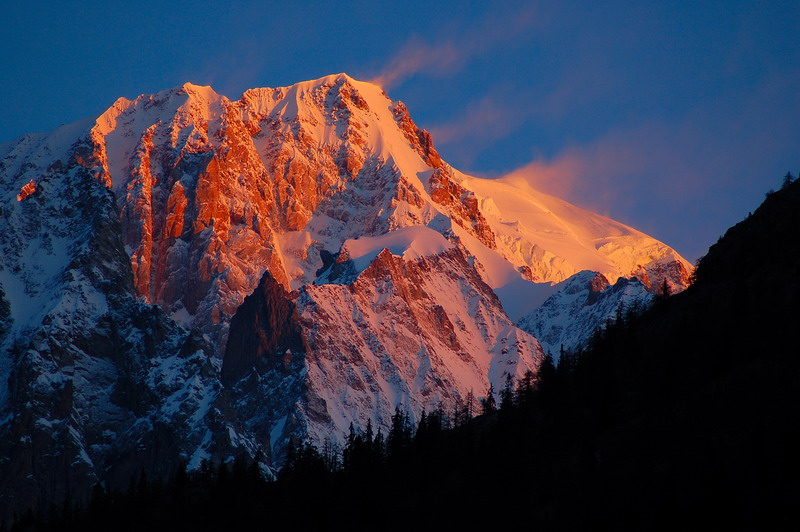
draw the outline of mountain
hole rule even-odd
[[[513,324],[554,292],[552,284],[589,269],[613,282],[633,275],[653,291],[665,281],[677,291],[687,286],[690,265],[671,248],[631,228],[539,192],[519,180],[486,180],[462,174],[443,161],[427,132],[414,125],[404,104],[390,100],[380,87],[339,74],[280,88],[251,89],[234,102],[209,88],[188,84],[131,100],[120,98],[103,115],[1,145],[0,312],[3,316],[0,403],[0,433],[8,445],[3,468],[6,498],[20,482],[31,486],[24,497],[51,501],[80,482],[77,497],[95,480],[119,485],[136,466],[155,477],[184,459],[194,469],[203,459],[224,460],[242,453],[276,465],[291,436],[341,444],[350,424],[386,430],[396,406],[408,410],[414,420],[425,408],[450,407],[470,395],[483,396],[491,384],[499,391],[507,377],[536,371],[544,355],[536,339]],[[52,464],[54,449],[69,449]],[[150,458],[138,462],[136,455],[146,448]]]

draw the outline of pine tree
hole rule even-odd
[[[784,177],[781,188],[784,189],[788,188],[792,183],[794,179],[794,178],[791,173],[787,171],[787,173]]]
[[[279,478],[290,478],[297,464],[298,456],[295,440],[292,436],[289,440],[286,450],[284,464],[283,468],[279,471]],[[352,423],[351,425],[351,431],[352,429]]]
[[[470,390],[467,395],[465,403],[465,408],[464,412],[465,416],[465,422],[469,422],[474,416],[474,408],[475,398],[474,394],[472,390]]]
[[[372,451],[373,455],[375,458],[376,462],[381,462],[384,458],[386,454],[386,445],[385,438],[380,428],[373,442]]]
[[[496,402],[494,396],[494,389],[492,384],[490,383],[489,389],[487,391],[486,397],[481,401],[482,411],[482,415],[488,415],[494,413],[497,409]]]
[[[533,395],[535,388],[534,381],[535,383],[535,376],[531,370],[527,370],[517,384],[516,399],[520,406],[528,406],[532,401]]]
[[[353,423],[351,422],[349,426],[349,430],[348,435],[346,439],[346,445],[347,447],[352,449],[353,446],[355,441],[356,435],[356,434]]]
[[[464,403],[460,396],[456,396],[454,402],[452,411],[452,415],[453,423],[455,427],[461,427],[464,423]]]
[[[549,393],[555,381],[557,371],[552,358],[548,353],[545,357],[540,366],[536,382],[536,388],[538,392],[545,393]],[[566,362],[566,357],[561,358]]]
[[[669,298],[671,294],[671,291],[668,282],[666,278],[664,278],[663,281],[662,285],[661,294],[662,298],[665,299]]]
[[[508,412],[513,408],[514,404],[513,383],[513,379],[510,374],[506,374],[506,381],[503,389],[501,392],[501,401],[500,410],[504,412]]]
[[[392,423],[390,431],[387,438],[387,452],[390,459],[397,459],[405,448],[410,444],[412,433],[408,416],[397,406],[394,414],[391,419]]]
[[[360,435],[356,433],[353,423],[351,421],[349,428],[348,437],[347,435],[345,447],[342,452],[343,468],[347,471],[353,472],[358,468],[362,444],[362,440]]]
[[[423,408],[417,428],[417,432],[416,436],[419,436],[420,431],[426,432],[428,428],[428,416],[425,409]]]
[[[445,412],[444,408],[440,402],[434,410],[429,416],[429,427],[431,428],[431,432],[439,432],[450,428],[450,423]]]
[[[369,447],[371,447],[373,443],[374,434],[372,425],[371,420],[368,420],[366,429],[364,437],[364,443]]]

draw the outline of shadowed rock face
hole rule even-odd
[[[113,197],[98,174],[85,166],[87,143],[74,146],[75,154],[66,164],[51,167],[40,179],[36,192],[17,202],[5,205],[0,228],[0,279],[3,285],[0,301],[2,355],[0,361],[0,519],[14,512],[60,502],[69,495],[74,501],[84,500],[97,481],[122,490],[142,470],[152,479],[172,474],[180,461],[203,457],[223,459],[241,445],[235,427],[220,413],[226,409],[212,347],[197,331],[189,332],[176,325],[161,309],[136,301],[130,262],[124,249]],[[38,263],[26,264],[25,256],[40,256]]]
[[[225,384],[233,384],[253,370],[262,373],[275,369],[281,369],[288,373],[292,358],[306,352],[296,315],[295,304],[289,297],[289,293],[267,272],[254,292],[246,298],[232,319],[229,337],[222,368],[222,377]]]

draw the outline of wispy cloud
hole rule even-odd
[[[549,71],[537,74],[529,83],[515,84],[511,81],[505,80],[489,87],[488,92],[466,104],[459,112],[430,128],[435,142],[440,146],[447,146],[447,150],[455,163],[470,167],[481,153],[491,149],[494,143],[513,134],[526,124],[536,121],[540,130],[561,123],[564,119],[583,111],[591,111],[591,107],[614,92],[615,77],[609,74],[608,61],[594,50],[579,50],[575,58]]]
[[[454,42],[448,41],[437,45],[433,45],[423,42],[419,37],[412,37],[403,47],[389,62],[380,74],[371,81],[387,90],[396,86],[406,79],[415,74],[422,72],[443,74],[455,70],[465,62],[466,56],[463,50],[459,50]]]
[[[468,168],[473,164],[477,156],[498,141],[507,137],[520,127],[531,115],[530,109],[519,105],[519,92],[508,86],[497,86],[486,95],[470,103],[451,120],[436,125],[429,130],[437,146],[441,147],[446,146],[447,158],[462,168]]]
[[[785,170],[780,161],[793,162],[792,130],[796,113],[789,111],[800,109],[800,98],[792,88],[797,76],[793,74],[775,74],[738,98],[707,108],[697,109],[672,122],[651,121],[632,126],[613,129],[589,142],[571,145],[549,158],[539,156],[503,177],[525,179],[532,187],[625,222],[672,245],[691,260],[703,254],[709,245],[729,226],[735,223],[756,206],[768,188],[777,186]],[[756,161],[773,160],[778,164],[770,168],[751,159],[753,152],[762,155]],[[771,124],[771,135],[764,135],[764,129],[752,126],[765,121]],[[772,106],[771,101],[787,102],[785,107]]]
[[[636,133],[630,132],[610,133],[587,144],[570,146],[551,159],[537,157],[527,164],[505,175],[506,178],[523,178],[533,187],[546,193],[558,196],[605,214],[615,211],[621,197],[620,192],[625,190],[625,182],[646,171],[653,155],[639,144],[630,142],[638,135],[642,135],[643,130]]]
[[[680,116],[615,127],[587,142],[569,144],[550,158],[535,152],[531,161],[505,175],[524,178],[535,188],[604,211],[620,206],[624,196],[634,197],[638,201],[648,201],[655,197],[664,204],[682,205],[691,197],[714,190],[763,187],[755,176],[746,181],[747,172],[758,172],[760,168],[744,168],[748,163],[748,155],[755,152],[779,159],[792,149],[792,133],[796,127],[794,118],[800,106],[800,96],[794,89],[798,79],[798,74],[778,72],[767,76],[759,83],[726,100],[688,110]],[[763,128],[753,126],[762,122],[770,123],[769,134],[765,135]],[[772,105],[774,101],[784,102],[783,106]],[[448,133],[449,126],[441,129]]]
[[[256,39],[249,37],[243,37],[230,43],[207,56],[198,64],[185,67],[182,76],[183,80],[201,84],[210,84],[218,92],[232,99],[238,98],[244,90],[257,86],[260,76],[270,57],[270,50]]]
[[[466,110],[456,120],[433,127],[431,133],[436,141],[443,144],[459,142],[468,139],[478,137],[483,140],[494,140],[505,136],[516,127],[521,117],[502,95],[494,92],[469,105]]]
[[[535,5],[528,5],[523,8],[512,12],[492,15],[479,26],[472,28],[463,28],[457,34],[435,42],[428,41],[418,36],[411,37],[401,48],[398,53],[387,62],[380,74],[370,80],[387,90],[402,84],[405,80],[419,73],[446,75],[459,71],[473,57],[500,44],[519,38],[524,31],[532,29],[535,23]]]
[[[551,158],[538,158],[502,177],[508,179],[523,179],[534,188],[630,225],[667,243],[691,261],[702,255],[721,229],[710,214],[711,205],[708,199],[712,163],[698,160],[687,146],[693,142],[702,143],[703,132],[695,131],[693,136],[679,139],[675,128],[653,123],[610,132],[586,144],[569,146]],[[716,172],[731,172],[731,163],[715,168]],[[706,198],[705,205],[697,198]]]

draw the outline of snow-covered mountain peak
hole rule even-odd
[[[124,97],[118,98],[111,107],[98,117],[95,130],[102,135],[106,135],[117,129],[119,117],[124,114],[131,114],[135,112],[146,115],[151,118],[157,117],[168,123],[180,110],[184,113],[201,112],[205,119],[212,118],[214,113],[212,109],[222,101],[225,97],[218,94],[209,86],[202,86],[187,82],[181,85],[151,94],[142,94],[131,100]]]
[[[658,285],[666,277],[675,289],[685,285],[689,265],[667,246],[629,227],[541,193],[520,179],[487,180],[460,173],[442,160],[429,134],[414,123],[404,103],[392,101],[379,86],[340,73],[283,87],[250,89],[234,102],[207,87],[189,83],[132,99],[121,98],[90,124],[80,122],[3,146],[3,178],[8,198],[35,198],[47,169],[58,163],[79,165],[115,192],[124,245],[132,264],[134,289],[141,299],[160,306],[182,325],[202,329],[222,351],[231,317],[267,271],[287,291],[341,280],[330,267],[332,257],[349,261],[356,276],[384,249],[406,261],[441,255],[457,245],[486,285],[498,295],[511,319],[521,318],[553,292],[548,285],[586,269],[602,273],[611,281],[636,274],[648,286]]]
[[[397,105],[389,99],[380,87],[368,82],[359,81],[342,73],[298,83],[287,87],[252,89],[244,93],[240,102],[248,122],[253,119],[262,121],[268,118],[274,121],[278,119],[285,124],[294,124],[295,132],[299,128],[319,144],[331,146],[346,145],[362,153],[365,158],[377,157],[385,163],[396,165],[402,174],[411,177],[428,169],[398,123],[395,113]]]
[[[148,474],[174,467],[180,458],[196,468],[204,458],[225,460],[241,452],[279,458],[291,435],[340,442],[350,423],[386,428],[397,405],[417,416],[424,408],[455,405],[466,397],[501,389],[507,377],[536,371],[543,357],[539,341],[513,324],[550,297],[550,303],[519,325],[545,331],[545,348],[558,350],[565,334],[578,338],[630,299],[646,300],[666,279],[673,291],[685,286],[688,266],[672,249],[632,228],[541,193],[519,179],[487,180],[460,173],[441,159],[429,134],[414,123],[405,104],[393,101],[376,85],[337,74],[284,87],[250,89],[235,102],[205,86],[190,84],[115,102],[101,116],[0,145],[0,343],[10,354],[0,359],[0,431],[29,410],[27,389],[48,389],[36,404],[42,420],[62,419],[64,441],[75,451],[86,486],[117,476],[127,483],[127,469],[108,470],[107,463],[127,463],[114,453],[153,448]],[[62,391],[77,398],[69,411],[53,412]],[[66,456],[44,443],[33,451],[39,456]],[[28,473],[0,482],[11,491]],[[550,285],[575,275],[566,286]],[[19,442],[2,431],[0,440]]]
[[[691,266],[667,246],[633,229],[537,191],[520,179],[490,180],[464,175],[442,161],[429,134],[414,123],[405,105],[390,100],[380,86],[339,73],[285,87],[250,89],[234,102],[207,87],[189,83],[132,100],[120,98],[94,122],[79,160],[115,191],[139,294],[203,330],[222,327],[222,339],[230,316],[267,270],[287,288],[295,289],[314,281],[324,265],[323,252],[337,254],[348,239],[375,237],[408,227],[426,227],[463,246],[488,284],[499,293],[515,319],[532,310],[537,289],[530,281],[554,283],[585,269],[599,271],[613,281],[633,274],[657,285],[666,274],[675,288],[680,289]],[[14,197],[58,157],[67,162],[72,144],[83,138],[74,125],[14,147],[23,156],[4,162],[34,169],[18,176]],[[214,312],[213,325],[198,316],[198,306],[217,307],[222,300],[226,302]],[[186,276],[198,276],[188,297],[174,283]],[[31,157],[29,145],[38,146],[35,166],[22,164]],[[175,267],[184,272],[170,281]]]

